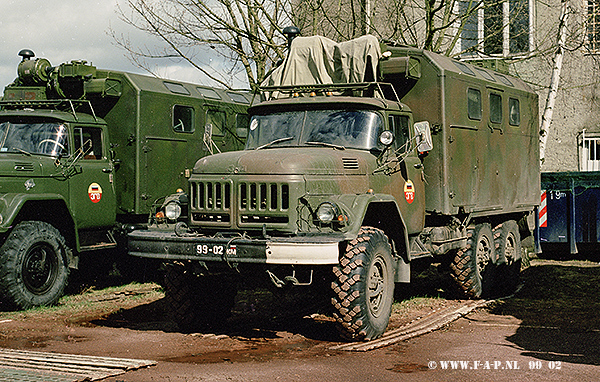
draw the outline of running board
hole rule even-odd
[[[80,241],[79,250],[80,252],[114,248],[117,247],[117,243],[113,235],[110,231],[85,231],[79,233],[79,243]]]
[[[410,246],[410,260],[424,257],[434,257],[431,253],[420,240],[419,236],[416,236],[409,238]]]

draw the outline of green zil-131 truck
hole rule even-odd
[[[195,163],[186,193],[171,194],[157,213],[173,223],[173,231],[162,230],[159,225],[129,233],[129,249],[132,256],[163,259],[170,264],[165,279],[166,296],[182,329],[223,321],[233,304],[237,285],[258,285],[265,279],[280,287],[310,285],[329,295],[333,314],[344,336],[350,339],[375,339],[383,334],[388,324],[394,296],[395,283],[409,283],[412,264],[431,261],[447,265],[461,290],[471,298],[502,293],[517,286],[521,260],[521,237],[530,232],[528,217],[539,202],[538,96],[520,79],[427,51],[404,46],[380,45],[372,35],[338,44],[321,37],[299,37],[293,40],[287,60],[263,83],[263,101],[252,106],[246,150],[207,156]]]
[[[33,51],[25,49],[19,53],[22,59],[18,66],[18,79],[5,88],[0,110],[0,299],[16,308],[27,308],[54,303],[62,295],[72,268],[76,268],[81,254],[126,244],[126,229],[148,222],[148,212],[155,200],[172,192],[174,187],[185,187],[197,159],[212,152],[243,149],[248,122],[247,109],[251,100],[249,92],[225,91],[202,86],[129,73],[98,69],[84,61],[74,61],[53,67],[47,59],[34,57]]]

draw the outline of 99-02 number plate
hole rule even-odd
[[[223,245],[197,244],[196,247],[196,254],[199,255],[210,255],[210,254],[218,256],[226,255],[231,256],[235,256],[237,252],[236,250],[236,246],[234,245],[227,246]]]

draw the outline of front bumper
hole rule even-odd
[[[247,263],[293,265],[318,265],[339,264],[340,242],[344,240],[342,236],[305,236],[279,238],[255,239],[243,236],[225,237],[191,236],[178,236],[174,233],[156,230],[140,230],[131,232],[128,236],[129,254],[138,257],[168,260],[190,260],[210,262]]]

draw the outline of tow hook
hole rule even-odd
[[[266,270],[267,274],[269,275],[270,279],[277,288],[282,288],[286,286],[307,286],[312,284],[313,280],[313,271],[311,268],[309,279],[307,283],[301,283],[296,277],[296,272],[294,269],[291,276],[287,276],[282,280],[277,277],[272,271]]]

